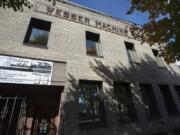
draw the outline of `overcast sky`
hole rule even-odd
[[[147,13],[141,13],[137,12],[132,15],[126,15],[126,13],[130,6],[130,0],[68,0],[70,1],[87,7],[105,13],[105,14],[120,18],[124,20],[126,20],[135,23],[139,24],[143,24],[148,21],[147,17]]]

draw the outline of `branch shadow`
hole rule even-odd
[[[118,120],[118,116],[115,97],[113,90],[113,82],[135,82],[150,83],[158,81],[168,83],[169,81],[173,81],[178,79],[180,80],[178,73],[174,71],[172,67],[169,66],[165,68],[165,67],[161,68],[157,65],[153,58],[145,54],[145,58],[140,60],[140,63],[130,63],[118,61],[120,62],[113,64],[105,62],[101,59],[97,59],[95,58],[89,61],[89,65],[93,72],[102,79],[102,81],[106,83],[109,87],[103,87],[103,95],[106,111],[106,115],[108,124],[108,128],[101,129],[97,128],[89,130],[83,131],[83,132],[79,130],[79,118],[78,120],[79,113],[78,96],[79,82],[78,78],[74,75],[69,73],[67,76],[65,91],[63,96],[61,97],[65,99],[61,101],[63,106],[60,108],[64,108],[61,111],[63,121],[60,125],[59,132],[62,135],[82,135],[86,134],[87,135],[100,133],[98,134],[107,134],[118,135],[122,134],[133,135],[140,135],[149,134],[146,132],[144,132],[144,125],[137,123],[123,124],[119,124]],[[135,104],[139,105],[144,106],[141,98],[139,93],[132,87],[136,86],[130,86],[133,88],[132,91],[134,98]]]
[[[105,81],[112,89],[110,90],[106,89],[105,92],[106,96],[108,115],[114,114],[114,118],[111,117],[110,119],[116,119],[118,118],[114,98],[115,100],[115,96],[113,93],[113,83],[116,82],[122,82],[135,83],[139,85],[138,83],[143,83],[147,84],[158,83],[158,82],[164,84],[164,83],[169,84],[169,82],[174,83],[175,83],[180,80],[180,77],[176,71],[169,65],[167,65],[163,67],[159,67],[155,60],[151,57],[149,55],[145,55],[143,59],[140,59],[140,63],[130,63],[118,61],[120,62],[113,64],[102,61],[104,60],[94,58],[93,60],[89,61],[90,68],[95,72],[95,74],[101,77],[103,81]],[[133,123],[126,127],[126,125],[122,126],[121,124],[121,126],[126,128],[122,128],[119,126],[113,126],[115,125],[119,125],[116,120],[110,120],[109,123],[114,123],[111,127],[113,131],[117,129],[117,132],[121,132],[129,134],[129,133],[134,135],[137,134],[147,134],[147,132],[143,129],[145,126],[141,124],[137,123]],[[139,88],[132,88],[137,86],[131,86],[131,90],[133,95],[135,104],[144,108],[147,106],[142,102],[141,94]],[[117,134],[119,133],[114,133]]]

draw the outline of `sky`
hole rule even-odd
[[[70,1],[87,7],[95,10],[98,11],[102,12],[108,15],[122,19],[128,21],[138,24],[142,25],[148,21],[147,15],[149,14],[145,13],[136,12],[132,15],[126,15],[126,13],[129,8],[131,4],[130,5],[130,0],[68,0]]]

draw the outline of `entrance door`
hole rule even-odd
[[[56,109],[48,108],[44,108],[42,109],[38,109],[36,110],[33,118],[34,118],[33,124],[32,135],[56,135],[56,131],[57,129],[55,125],[55,112],[54,110]]]

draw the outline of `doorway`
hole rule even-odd
[[[57,129],[55,125],[55,114],[56,108],[43,108],[39,109],[39,108],[35,110],[33,120],[34,118],[33,123],[32,134],[30,135],[56,135]]]

